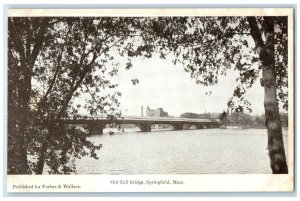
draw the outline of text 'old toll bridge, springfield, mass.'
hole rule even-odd
[[[164,124],[171,125],[174,130],[183,130],[186,126],[190,127],[193,126],[198,129],[215,128],[219,128],[219,122],[213,119],[198,119],[186,118],[170,117],[167,115],[151,115],[151,110],[148,109],[145,117],[142,111],[141,116],[124,116],[119,118],[101,117],[91,117],[68,119],[62,119],[61,121],[66,124],[81,124],[86,125],[88,130],[90,134],[103,134],[103,130],[106,126],[106,125],[115,123],[116,124],[133,124],[140,128],[140,132],[150,132],[152,125]],[[164,112],[161,108],[156,109],[162,113]]]

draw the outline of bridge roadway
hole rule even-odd
[[[140,128],[141,132],[151,132],[151,125],[162,124],[167,124],[172,126],[176,130],[182,130],[185,124],[190,126],[194,125],[197,129],[214,128],[218,128],[220,124],[216,121],[208,119],[194,119],[186,118],[154,117],[147,117],[129,116],[125,116],[120,118],[115,119],[101,118],[93,117],[77,119],[62,119],[61,121],[66,124],[82,124],[87,125],[90,134],[103,134],[103,130],[107,124],[113,124],[111,123],[122,124],[134,124]]]

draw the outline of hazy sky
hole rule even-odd
[[[178,116],[185,112],[203,113],[205,112],[220,112],[226,108],[226,103],[232,94],[236,84],[235,78],[237,77],[237,72],[232,72],[227,74],[227,77],[220,78],[217,85],[210,87],[205,87],[201,85],[197,85],[193,79],[191,79],[189,73],[185,72],[182,66],[178,65],[174,66],[171,60],[162,60],[157,57],[149,59],[131,59],[133,66],[128,72],[124,69],[120,70],[118,79],[119,87],[119,91],[123,94],[120,100],[121,104],[121,110],[124,115],[141,115],[141,106],[144,106],[144,115],[146,107],[155,108],[161,107],[171,115],[174,116]],[[263,89],[257,80],[252,89],[249,89],[246,96],[252,105],[253,114],[260,114],[264,113],[263,102]],[[139,84],[133,85],[131,80],[135,78],[139,79]],[[207,91],[212,91],[211,95],[205,95]]]

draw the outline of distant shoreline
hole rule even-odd
[[[225,125],[221,125],[220,128],[223,129],[266,129],[266,127],[264,126],[237,126]],[[286,127],[282,127],[282,129],[288,129],[288,127],[284,126]]]

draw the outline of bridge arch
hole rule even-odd
[[[103,134],[103,130],[107,124],[118,124],[116,125],[125,124],[133,124],[140,128],[140,132],[151,132],[151,126],[155,124],[159,124],[170,125],[176,130],[189,129],[190,126],[195,125],[197,129],[211,128],[215,128],[219,127],[219,123],[217,121],[196,119],[176,118],[149,118],[133,117],[125,118],[123,117],[118,119],[97,118],[71,119],[62,119],[61,121],[66,124],[80,124],[87,125],[87,129],[89,130],[89,134]]]
[[[142,122],[138,123],[135,123],[135,125],[139,127],[141,132],[151,132],[151,129],[152,123]]]

